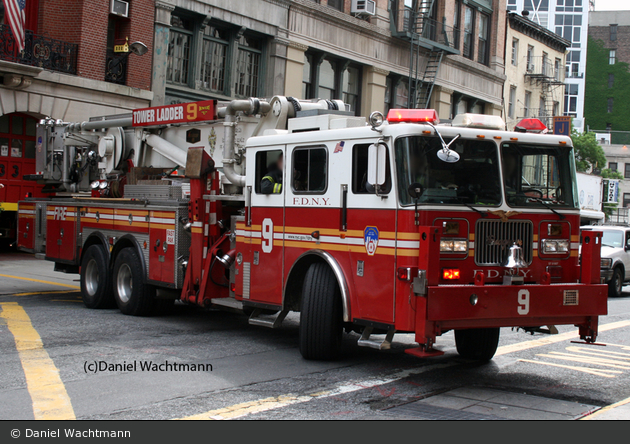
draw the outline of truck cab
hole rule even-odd
[[[583,226],[582,231],[593,230],[597,230],[603,232],[601,254],[601,275],[602,281],[608,285],[608,295],[611,297],[618,297],[622,296],[622,289],[624,285],[630,281],[630,227],[624,226]]]

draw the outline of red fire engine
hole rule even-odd
[[[84,304],[91,309],[116,306],[127,315],[149,315],[179,300],[190,305],[239,307],[249,314],[250,324],[277,328],[290,311],[300,312],[300,351],[306,359],[333,359],[340,355],[343,330],[360,333],[359,346],[388,349],[396,332],[414,333],[419,346],[406,351],[415,356],[434,356],[442,353],[433,347],[437,336],[454,329],[458,353],[467,358],[489,360],[497,349],[500,327],[521,327],[531,331],[545,331],[544,326],[577,325],[582,340],[595,342],[599,316],[607,313],[606,286],[600,284],[600,232],[587,232],[580,239],[575,164],[571,141],[568,137],[508,132],[499,117],[465,114],[456,117],[449,125],[440,125],[435,110],[392,110],[387,117],[375,112],[368,120],[349,115],[340,101],[305,102],[278,96],[270,101],[256,99],[233,101],[217,108],[212,101],[135,111],[133,115],[73,124],[42,121],[39,128],[49,142],[43,151],[67,151],[76,164],[91,163],[91,175],[97,174],[90,196],[78,190],[74,196],[50,201],[28,200],[20,203],[19,247],[42,255],[60,271],[79,273]],[[160,177],[145,175],[154,171],[137,165],[162,167]]]

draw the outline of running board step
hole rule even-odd
[[[249,324],[252,325],[275,329],[275,328],[279,328],[289,312],[288,310],[284,310],[274,315],[262,315],[263,309],[257,308],[252,312],[249,318]]]
[[[391,347],[392,341],[396,330],[393,328],[389,329],[386,335],[384,340],[380,341],[372,340],[370,338],[374,329],[375,328],[369,326],[364,329],[361,337],[358,341],[358,346],[376,349],[379,350],[389,350]]]

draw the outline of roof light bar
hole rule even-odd
[[[388,114],[387,119],[389,123],[430,123],[436,126],[440,121],[436,110],[430,109],[391,109]]]
[[[453,119],[452,124],[453,127],[461,127],[479,129],[501,130],[505,130],[506,125],[502,118],[498,116],[464,113],[466,114],[459,114]]]

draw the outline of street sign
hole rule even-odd
[[[133,127],[143,127],[161,125],[178,124],[194,122],[210,121],[216,119],[216,100],[210,100],[206,101],[196,102],[141,109],[133,111]]]
[[[604,203],[611,204],[619,204],[619,181],[610,179],[604,181],[605,200]]]
[[[553,119],[553,133],[556,135],[560,135],[571,136],[571,116],[554,116]]]

